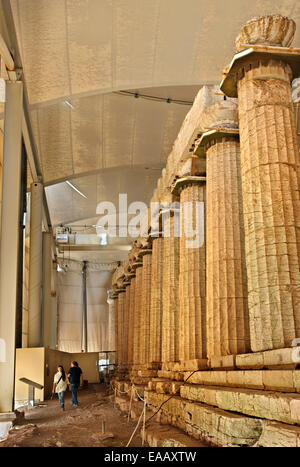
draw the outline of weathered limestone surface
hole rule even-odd
[[[140,343],[141,363],[149,363],[150,335],[150,320],[151,298],[151,280],[152,258],[152,254],[145,254],[143,257],[142,278],[141,297],[141,308],[142,312],[141,317],[141,338]]]
[[[222,409],[262,418],[270,420],[274,420],[291,424],[300,424],[300,395],[296,394],[262,391],[251,389],[237,389],[221,387],[207,387],[188,384],[180,388],[180,394],[183,398],[204,403],[210,405],[216,406]]]
[[[180,390],[180,386],[181,387],[183,383],[181,382],[176,382],[165,379],[159,378],[155,378],[148,382],[148,389],[162,394],[179,394]]]
[[[300,447],[300,427],[286,425],[284,424],[272,422],[263,422],[263,430],[261,436],[258,441],[255,445],[255,447]]]
[[[244,353],[250,351],[250,342],[249,321],[247,299],[247,282],[244,243],[244,227],[242,205],[242,196],[240,166],[240,153],[239,142],[233,137],[228,136],[221,139],[212,141],[206,153],[207,167],[206,198],[207,202],[206,221],[206,244],[207,254],[206,258],[207,296],[207,351],[208,357]]]
[[[240,388],[257,389],[277,391],[288,392],[300,392],[300,370],[247,370],[221,371],[203,371],[192,374],[192,372],[188,372],[184,373],[184,381],[188,380],[189,384],[198,384],[209,386],[220,386]]]
[[[243,202],[245,225],[245,245],[249,295],[248,300],[250,323],[251,347],[253,351],[281,348],[290,346],[294,337],[300,337],[300,243],[299,154],[292,104],[291,85],[291,71],[288,64],[271,59],[266,62],[257,61],[244,67],[238,74],[239,113]]]
[[[131,280],[131,283],[129,287],[129,313],[128,334],[128,361],[131,365],[133,363],[134,353],[134,321],[135,299],[135,282],[136,280],[134,276]]]
[[[163,258],[164,238],[154,238],[152,244],[152,258],[151,293],[151,302],[150,325],[150,345],[149,362],[161,362],[162,346],[162,317],[163,295]]]
[[[202,404],[193,403],[176,396],[175,396],[162,406],[160,417],[165,418],[165,422],[169,423],[182,429],[191,435],[198,438],[208,440],[215,444],[220,445],[238,446],[239,445],[252,445],[259,439],[262,429],[262,425],[261,420],[240,415],[226,412],[222,410]],[[156,393],[151,391],[146,391],[145,395],[150,406],[154,410],[167,400],[170,396]]]
[[[115,319],[115,345],[116,355],[115,360],[117,365],[119,362],[120,355],[119,354],[120,348],[119,337],[119,329],[120,323],[119,323],[118,304],[118,295],[117,295],[114,300]]]
[[[265,368],[288,368],[295,369],[299,364],[299,351],[297,346],[293,348],[289,348],[270,350],[269,351],[246,354],[237,355],[235,358],[235,364],[237,368],[245,369],[250,368],[254,369]]]
[[[134,324],[133,347],[134,345],[133,352],[133,361],[134,365],[141,363],[140,343],[141,333],[141,322],[142,312],[141,308],[142,286],[142,267],[138,267],[136,270],[135,291],[134,315]]]
[[[179,238],[174,236],[174,217],[171,217],[170,222],[170,237],[164,237],[163,270],[163,305],[162,328],[162,362],[173,362],[179,360],[179,296],[178,292],[179,276]]]
[[[234,369],[235,367],[235,362],[236,356],[234,355],[228,355],[222,356],[218,355],[220,356],[212,356],[209,360],[208,365],[210,368],[217,369]]]
[[[274,46],[289,47],[293,39],[296,27],[296,25],[294,21],[286,17],[276,14],[278,15],[269,15],[251,19],[245,24],[236,40],[236,48],[238,52],[244,49],[244,45],[257,45],[255,44]]]
[[[188,436],[181,431],[169,425],[161,425],[157,423],[151,423],[151,425],[146,428],[146,440],[148,445],[152,447],[208,447],[208,444],[196,440]],[[141,434],[142,437],[142,431]]]
[[[125,316],[125,296],[126,296],[125,292],[121,292],[118,296],[118,331],[119,353],[119,358],[118,363],[120,364],[124,364],[126,356],[125,353],[125,344],[126,326],[124,322]]]
[[[199,221],[204,223],[204,219],[200,219],[197,210],[197,202],[205,203],[205,183],[201,182],[198,184],[188,184],[183,187],[180,194],[181,220],[182,229],[180,241],[179,289],[179,357],[181,361],[197,359],[201,359],[206,357],[206,309],[205,270],[205,243],[195,248],[188,247],[187,242],[191,242],[194,236],[193,231],[200,228]],[[184,209],[185,203],[190,203],[193,209],[191,213],[191,218],[184,219]]]
[[[172,380],[177,381],[183,381],[184,379],[184,373],[182,372],[173,371],[169,370],[160,370],[156,373],[159,378],[163,378]]]
[[[130,313],[130,293],[131,285],[127,285],[126,288],[125,294],[124,313],[124,324],[123,322],[124,328],[124,355],[125,363],[128,364],[129,362],[129,356],[130,351],[129,346],[129,333]]]

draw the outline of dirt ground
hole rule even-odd
[[[92,384],[88,389],[80,390],[78,394],[79,408],[71,406],[71,394],[66,392],[65,403],[65,412],[61,410],[57,399],[44,401],[45,407],[36,407],[29,410],[20,408],[25,416],[10,432],[8,439],[0,443],[0,447],[99,447],[104,446],[109,447],[126,446],[129,439],[136,425],[135,421],[127,421],[127,417],[114,407],[113,398],[102,384]],[[129,446],[136,447],[141,446],[141,438],[137,429],[137,433]],[[102,435],[102,421],[105,421],[105,434]]]

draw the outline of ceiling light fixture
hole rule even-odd
[[[87,196],[85,195],[74,186],[71,182],[67,180],[66,183],[69,186],[79,194],[83,197],[87,199]]]

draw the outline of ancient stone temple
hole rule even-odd
[[[299,354],[296,346],[300,333],[300,200],[299,194],[300,162],[291,81],[300,75],[300,50],[291,48],[295,27],[294,20],[278,15],[255,18],[244,25],[236,41],[236,55],[224,72],[220,89],[202,88],[183,126],[151,200],[162,202],[170,191],[180,204],[180,235],[175,235],[175,214],[169,218],[170,234],[151,237],[151,224],[148,231],[152,254],[142,252],[145,247],[141,242],[142,271],[137,293],[138,276],[135,280],[135,294],[142,293],[142,304],[134,310],[136,322],[141,322],[141,328],[134,326],[134,337],[142,365],[116,378],[115,384],[123,390],[134,384],[140,397],[145,398],[149,413],[156,412],[155,421],[186,431],[194,443],[205,441],[217,446],[297,446],[300,438],[300,385]],[[147,436],[150,443],[160,443],[149,426]],[[122,295],[118,295],[117,314],[122,319]],[[190,242],[201,232],[204,240],[196,245]],[[189,141],[187,154],[183,142]],[[126,351],[119,361],[126,359]]]
[[[215,0],[0,0],[0,446],[65,447],[102,447],[105,460],[136,464],[151,459],[128,452],[128,448],[169,447],[186,453],[200,447],[300,447],[300,0],[261,1]]]

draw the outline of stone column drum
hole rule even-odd
[[[207,290],[207,357],[229,355],[249,352],[250,346],[249,318],[247,300],[247,281],[245,261],[243,214],[242,203],[242,194],[240,168],[240,151],[238,134],[237,130],[230,135],[230,129],[226,136],[217,130],[214,134],[210,136],[211,140],[206,143],[206,215],[206,268]],[[204,143],[207,135],[203,134],[202,139]]]
[[[143,267],[142,269],[142,263],[136,268],[135,291],[134,316],[134,325],[133,348],[133,365],[137,365],[141,363],[141,357],[140,348],[141,346],[140,341],[141,329],[140,331],[141,325],[141,320],[142,312],[141,308],[142,286],[142,275]]]
[[[118,364],[122,366],[124,365],[125,361],[124,343],[125,343],[124,321],[125,299],[125,291],[120,293],[119,292],[118,301]]]
[[[179,353],[180,361],[185,362],[196,359],[202,359],[206,357],[206,295],[205,284],[206,280],[205,275],[205,245],[203,236],[203,243],[192,247],[187,244],[193,239],[191,230],[202,228],[196,224],[197,220],[196,208],[198,202],[205,203],[205,179],[201,177],[202,180],[196,183],[189,182],[189,177],[187,177],[187,181],[180,189],[181,226],[180,251],[179,280],[179,302],[180,306],[179,317],[180,341],[179,348]],[[184,216],[184,204],[189,202],[192,209],[188,216]],[[204,218],[198,217],[198,221],[203,223],[202,227],[204,232]]]
[[[162,312],[163,272],[163,257],[164,239],[161,237],[157,238],[153,238],[152,245],[152,265],[151,288],[151,301],[150,324],[150,342],[149,361],[155,363],[161,362],[162,332]]]
[[[134,340],[134,325],[135,297],[135,281],[136,281],[135,277],[132,277],[131,280],[130,288],[129,307],[129,314],[128,335],[128,360],[129,364],[133,365]]]
[[[130,283],[126,283],[125,297],[124,310],[124,319],[123,323],[124,331],[124,358],[126,366],[128,366],[129,360],[129,338],[128,340],[129,334],[129,324],[130,304],[130,293],[131,285]]]
[[[163,300],[162,323],[162,362],[174,362],[179,361],[179,287],[179,238],[174,236],[174,216],[170,218],[170,237],[164,237],[163,264]]]
[[[145,364],[149,363],[150,336],[150,318],[151,296],[151,279],[152,259],[152,255],[150,251],[143,255],[142,281],[141,304],[141,323],[140,328],[141,332],[140,337],[140,343],[141,363],[145,365]]]
[[[118,364],[119,364],[119,350],[118,333],[118,329],[119,325],[118,320],[118,294],[117,294],[112,298],[114,299],[114,303],[115,325],[115,348],[116,352],[115,363]]]
[[[242,60],[238,59],[235,66],[239,104],[239,117],[241,156],[241,167],[245,228],[245,245],[248,282],[251,347],[253,351],[290,347],[294,338],[300,336],[300,213],[299,186],[299,156],[292,102],[291,85],[293,63],[289,59],[288,51],[283,50],[284,58],[273,49],[268,53],[257,46],[255,51]],[[278,46],[284,44],[289,45],[293,36],[293,21],[277,16],[275,22],[273,17],[263,17],[246,24],[237,40],[238,51],[243,48],[242,43]]]

